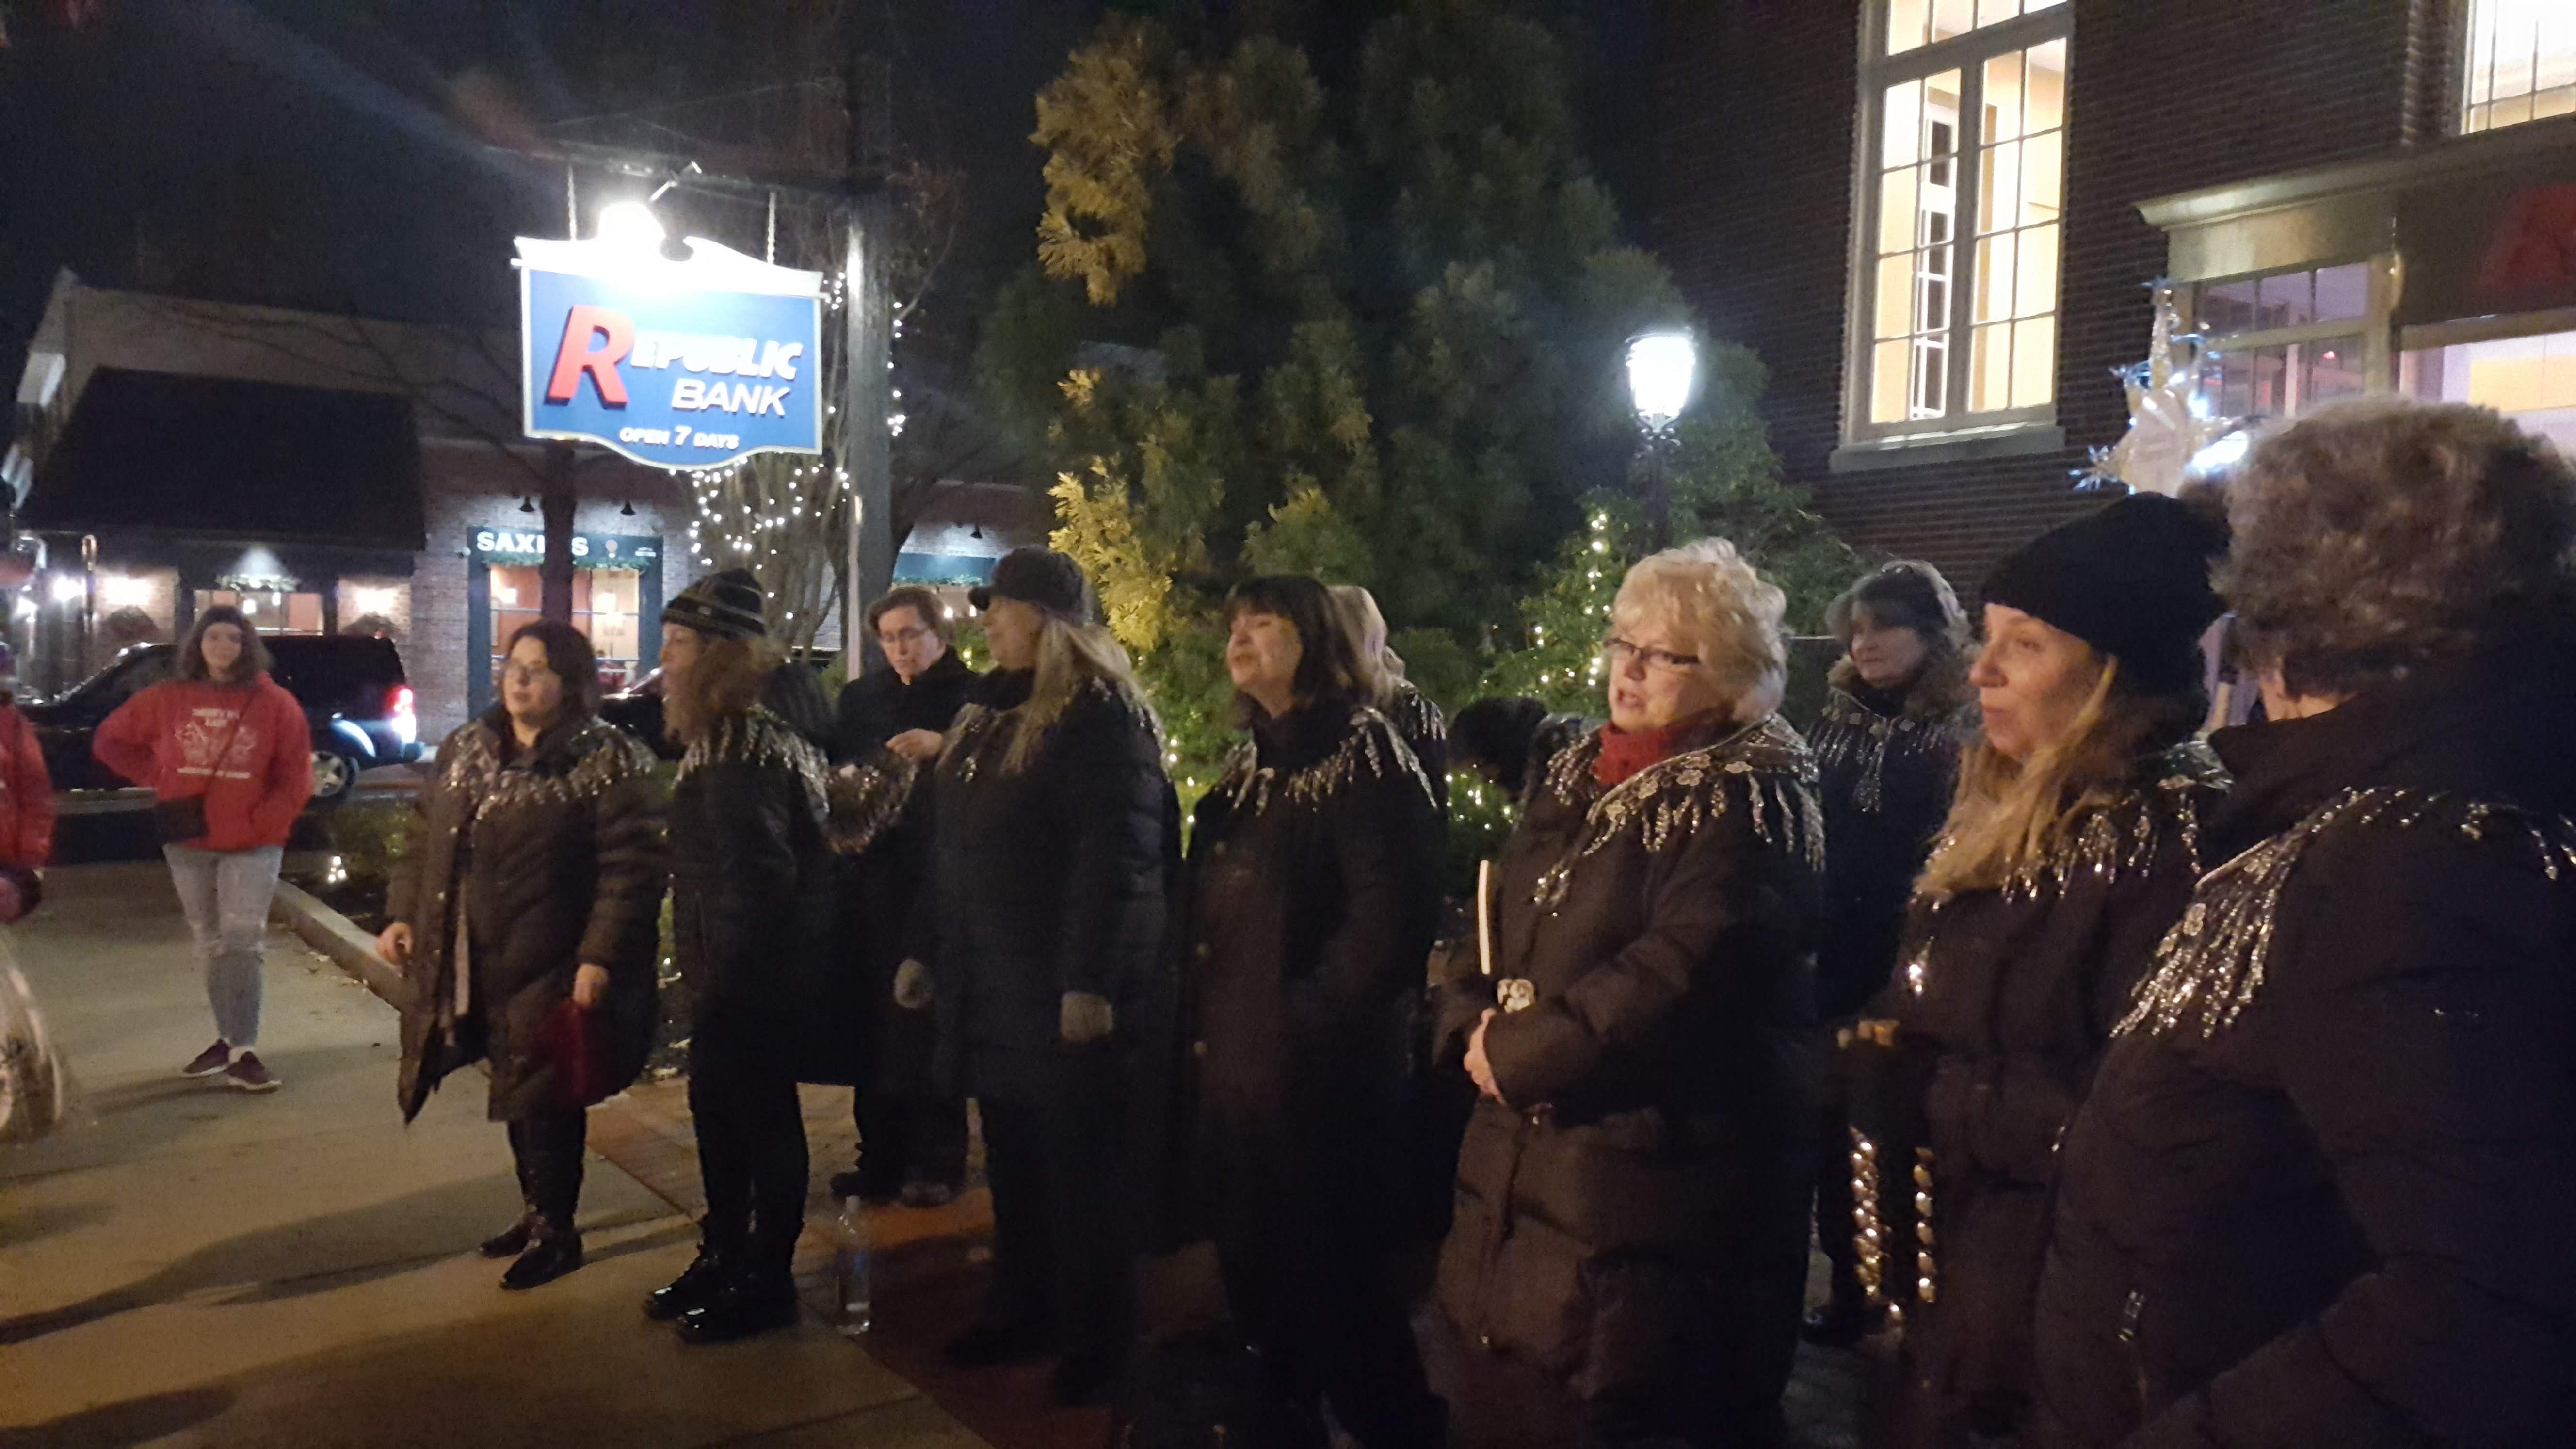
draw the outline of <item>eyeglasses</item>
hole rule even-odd
[[[924,626],[916,626],[889,633],[881,631],[876,635],[881,647],[888,649],[907,647],[934,633],[934,629]]]
[[[549,678],[555,677],[550,666],[530,666],[512,663],[503,669],[502,677],[506,683],[524,686],[533,686]]]
[[[1614,671],[1625,668],[1631,660],[1641,659],[1649,670],[1662,673],[1673,673],[1698,666],[1703,662],[1699,657],[1656,648],[1643,647],[1616,636],[1605,638],[1601,647],[1601,656]]]

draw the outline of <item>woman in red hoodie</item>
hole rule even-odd
[[[201,838],[164,845],[219,1032],[213,1044],[180,1070],[190,1077],[222,1076],[235,1089],[263,1093],[280,1085],[255,1054],[262,998],[261,970],[267,918],[288,833],[312,793],[311,742],[301,705],[268,677],[268,653],[239,609],[217,605],[201,614],[178,651],[178,678],[143,690],[114,712],[95,732],[94,753],[110,770],[152,788],[160,801],[202,797],[206,832]]]
[[[49,859],[56,820],[54,793],[35,729],[14,705],[14,685],[6,676],[8,665],[0,662],[0,924],[12,923],[34,908],[41,873]]]

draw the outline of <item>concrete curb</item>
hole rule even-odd
[[[375,952],[374,938],[332,908],[294,884],[280,880],[273,898],[272,915],[301,939],[342,968],[380,998],[401,1011],[412,996],[409,985],[398,969],[381,959]]]

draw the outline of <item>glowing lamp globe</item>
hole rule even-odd
[[[612,203],[602,208],[598,218],[597,239],[620,247],[645,251],[658,250],[666,235],[665,229],[648,206],[640,201],[628,200]]]
[[[1676,331],[1642,333],[1628,343],[1626,365],[1632,402],[1643,426],[1657,431],[1673,423],[1688,402],[1696,379],[1696,345],[1688,333]]]

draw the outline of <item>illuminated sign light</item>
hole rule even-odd
[[[673,469],[711,468],[760,452],[820,454],[825,401],[820,395],[821,273],[772,266],[701,238],[687,238],[690,259],[676,262],[630,240],[567,241],[519,237],[522,307],[523,430],[528,437],[593,441],[643,463]]]

